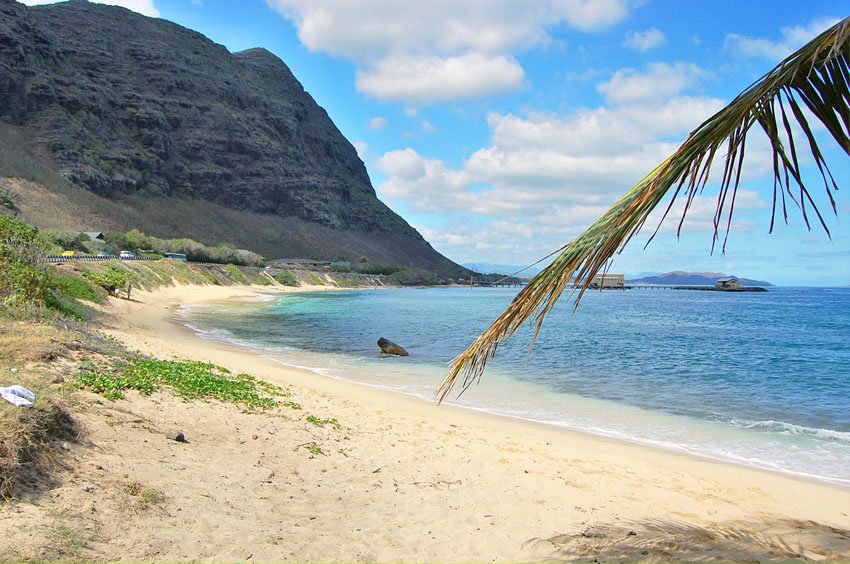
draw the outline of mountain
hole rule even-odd
[[[156,236],[193,238],[209,243],[225,241],[274,257],[359,258],[437,269],[461,268],[435,251],[409,224],[378,200],[364,165],[352,146],[279,58],[261,48],[232,53],[198,33],[162,19],[149,18],[122,8],[72,0],[66,3],[28,7],[11,0],[0,0],[0,154],[0,186],[23,217],[41,226],[83,230],[138,229]]]
[[[713,286],[718,279],[730,276],[723,273],[701,272],[694,273],[692,272],[674,271],[658,275],[628,280],[627,284],[647,284],[670,285],[684,285]],[[744,286],[774,286],[770,282],[748,279],[739,277],[739,279]]]

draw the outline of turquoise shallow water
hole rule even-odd
[[[850,485],[850,289],[778,288],[765,293],[729,293],[656,290],[589,292],[575,314],[567,298],[553,311],[532,351],[530,325],[502,347],[481,381],[455,402],[472,408],[538,421],[705,456]],[[181,310],[184,321],[204,338],[243,345],[287,364],[308,367],[323,375],[431,398],[450,361],[507,306],[517,290],[476,288],[370,290],[291,294],[266,301],[222,306],[195,306]],[[384,336],[408,348],[410,358],[382,357],[375,343]]]

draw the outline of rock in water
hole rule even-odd
[[[377,343],[381,349],[382,353],[400,356],[409,356],[409,353],[402,347],[384,338],[380,338]]]

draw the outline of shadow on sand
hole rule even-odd
[[[587,561],[610,562],[637,561],[685,561],[694,562],[717,561],[753,562],[772,561],[847,561],[850,557],[850,531],[834,528],[810,521],[781,520],[758,522],[741,522],[712,525],[703,527],[676,520],[655,520],[646,522],[594,527],[578,532],[561,534],[547,539],[531,539],[523,545],[523,559],[531,561]]]

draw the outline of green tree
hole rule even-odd
[[[45,300],[49,286],[49,279],[46,263],[46,244],[36,228],[3,214],[0,218],[0,298],[5,306],[12,306],[28,302],[41,304]]]
[[[798,154],[805,143],[822,178],[833,213],[838,213],[832,192],[838,189],[804,111],[819,120],[845,153],[850,155],[850,26],[850,18],[845,18],[791,55],[692,132],[679,148],[629,191],[582,234],[550,255],[558,255],[551,264],[531,280],[496,321],[453,361],[449,372],[437,390],[437,397],[441,402],[460,381],[461,392],[480,379],[488,360],[494,356],[500,343],[507,339],[529,318],[534,317],[538,334],[547,315],[566,287],[578,287],[576,307],[595,274],[602,270],[614,254],[620,251],[643,226],[649,215],[672,189],[672,198],[664,214],[665,219],[677,198],[689,202],[706,188],[715,157],[722,161],[723,174],[719,187],[715,217],[715,240],[725,231],[722,247],[726,244],[748,136],[754,124],[766,135],[771,148],[775,183],[771,232],[778,209],[787,218],[789,202],[799,210],[808,228],[812,217],[830,234],[824,219],[804,181]],[[685,205],[682,220],[690,207]]]

